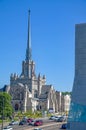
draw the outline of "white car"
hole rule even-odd
[[[53,120],[55,120],[59,118],[56,116],[52,116],[48,119]]]
[[[33,129],[36,130],[42,130],[44,129],[38,128]]]
[[[56,117],[52,120],[56,121],[60,118],[58,117]]]
[[[49,120],[53,120],[55,117],[53,114],[49,119]]]
[[[4,130],[12,130],[14,129],[10,126],[7,126],[2,129]]]
[[[18,125],[20,123],[17,121],[13,121],[8,124],[10,125]]]

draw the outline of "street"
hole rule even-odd
[[[49,118],[44,118],[43,121],[43,125],[39,126],[32,126],[28,124],[22,125],[12,125],[13,130],[34,130],[34,128],[42,128],[44,130],[60,130],[62,124],[66,122],[56,122],[52,120],[47,119]],[[4,126],[7,126],[9,124],[5,123],[4,122]],[[1,129],[1,125],[0,127]]]
[[[15,125],[13,126],[13,130],[35,130],[33,129],[37,127],[38,128],[42,128],[44,130],[60,130],[61,125],[62,123],[55,122],[51,121],[50,121],[46,123],[45,123],[41,126],[36,126],[22,125],[23,126]]]

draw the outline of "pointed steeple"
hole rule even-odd
[[[28,12],[28,34],[27,43],[26,56],[26,61],[32,60],[31,59],[31,37],[30,24],[30,9]]]

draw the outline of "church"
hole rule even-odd
[[[53,86],[51,85],[47,85],[46,82],[46,77],[45,75],[41,76],[40,73],[37,75],[36,76],[35,67],[35,63],[32,59],[32,55],[31,40],[31,35],[30,28],[31,30],[30,23],[30,9],[28,12],[28,34],[27,41],[26,56],[24,61],[22,61],[22,71],[20,75],[15,74],[17,73],[11,74],[10,79],[10,86],[8,86],[8,91],[12,97],[12,102],[11,102],[15,112],[19,110],[23,112],[26,112],[28,110],[36,111],[37,110],[41,110],[43,111],[52,109],[55,112],[59,111],[58,110],[57,102],[56,93]]]

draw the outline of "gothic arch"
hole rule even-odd
[[[19,110],[19,106],[17,102],[15,105],[15,111],[18,111]]]

